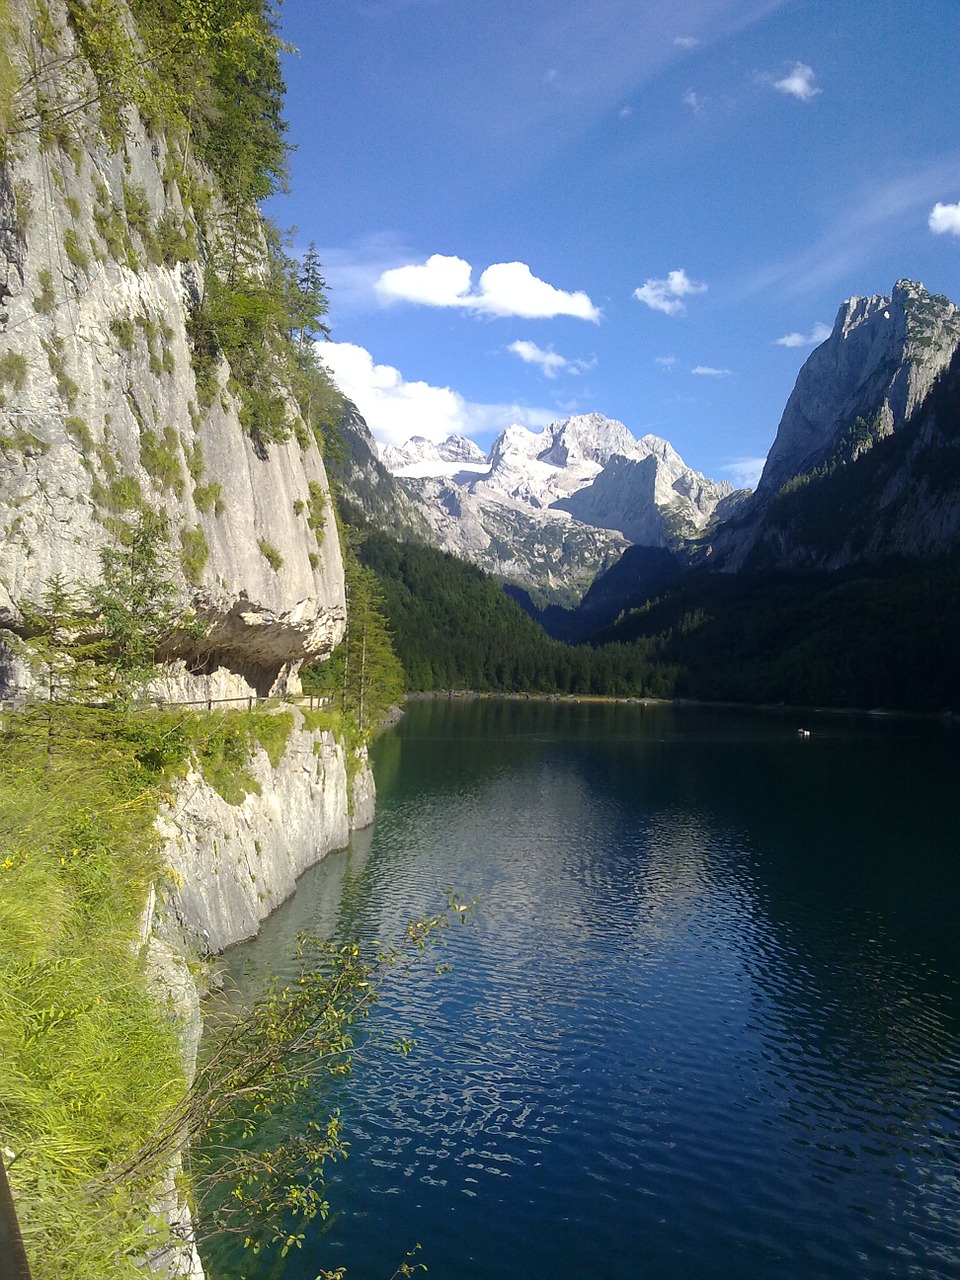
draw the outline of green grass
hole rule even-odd
[[[251,753],[262,746],[274,767],[284,754],[294,722],[293,712],[227,711],[210,715],[180,711],[132,713],[48,706],[4,717],[0,726],[0,1052],[0,1141],[13,1155],[8,1168],[34,1280],[144,1280],[149,1216],[156,1170],[111,1183],[106,1174],[124,1164],[150,1139],[185,1089],[176,1027],[150,990],[137,942],[139,920],[149,885],[163,875],[155,826],[156,808],[174,780],[196,762],[208,782],[233,804],[259,788],[248,769]]]
[[[280,551],[262,537],[258,541],[258,546],[261,553],[267,561],[273,571],[278,572],[283,567],[284,561],[283,557]]]
[[[147,887],[161,872],[153,824],[164,768],[147,764],[143,740],[114,732],[103,713],[61,710],[51,720],[41,711],[6,717],[0,750],[0,1026],[0,1051],[4,1064],[0,1093],[0,1131],[4,1145],[14,1152],[10,1175],[35,1280],[95,1280],[141,1276],[146,1188],[132,1181],[113,1189],[109,1196],[91,1196],[91,1188],[110,1167],[140,1147],[185,1088],[175,1028],[149,992],[134,941]]]
[[[204,569],[209,559],[210,549],[202,529],[198,526],[191,529],[183,529],[180,533],[181,552],[180,557],[184,574],[190,584],[198,588],[202,583]]]

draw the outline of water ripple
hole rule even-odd
[[[390,936],[411,916],[434,910],[445,884],[482,903],[478,921],[447,936],[448,974],[426,974],[389,990],[369,1024],[371,1036],[416,1035],[415,1054],[358,1070],[340,1100],[353,1151],[329,1188],[339,1216],[282,1273],[291,1280],[311,1279],[321,1267],[348,1263],[350,1280],[383,1280],[418,1238],[435,1280],[582,1280],[876,1280],[890,1276],[959,1280],[956,1228],[960,1193],[960,955],[930,934],[929,894],[909,912],[913,884],[955,868],[940,890],[959,898],[955,855],[937,842],[924,815],[933,803],[958,809],[953,772],[930,756],[901,815],[891,816],[882,785],[902,763],[894,741],[833,738],[801,755],[778,724],[710,717],[685,736],[676,718],[568,716],[561,735],[540,707],[527,734],[522,714],[491,721],[498,736],[482,751],[444,707],[442,741],[431,738],[429,710],[408,719],[395,790],[382,793],[372,848],[319,868],[316,915],[342,936]],[[837,805],[811,810],[810,789],[847,768],[876,794],[849,796],[844,830],[870,830],[872,877],[852,877],[837,855]],[[245,954],[248,983],[253,956],[272,955],[285,926],[278,916]],[[911,829],[928,832],[905,881],[896,860]],[[871,804],[886,813],[887,845],[871,817]],[[896,898],[878,891],[880,871],[900,887]],[[312,890],[307,879],[298,894],[300,917]]]

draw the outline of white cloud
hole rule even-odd
[[[341,392],[355,403],[379,443],[399,445],[418,434],[439,443],[452,433],[471,436],[487,431],[498,430],[514,422],[537,429],[555,420],[554,410],[509,404],[480,404],[468,401],[450,387],[437,387],[422,381],[407,381],[396,367],[375,363],[367,349],[350,343],[318,342],[316,348],[319,357],[330,371]]]
[[[628,106],[624,106],[620,108],[618,115],[622,119],[627,119],[631,117],[633,113],[632,107]]]
[[[774,344],[789,348],[794,348],[819,345],[831,334],[831,327],[821,322],[817,322],[808,336],[798,332],[793,332],[775,340]]]
[[[665,279],[648,279],[643,285],[634,290],[633,296],[652,309],[671,315],[681,314],[685,309],[682,299],[687,296],[706,292],[708,285],[694,282],[687,277],[685,270],[681,268],[669,272]]]
[[[519,262],[496,263],[486,268],[480,276],[476,291],[472,291],[472,267],[459,257],[434,254],[425,263],[405,266],[384,271],[376,282],[376,292],[384,303],[406,301],[428,306],[465,308],[476,313],[501,317],[548,318],[564,315],[599,322],[600,312],[584,291],[568,292],[558,289],[535,276],[526,264]]]
[[[655,363],[665,369],[672,369],[677,363],[677,357],[672,355],[655,357]]]
[[[543,349],[530,340],[516,340],[507,349],[526,363],[538,365],[547,378],[553,378],[563,371],[577,375],[592,367],[595,362],[568,359],[550,349]]]
[[[761,80],[772,85],[775,90],[804,102],[810,101],[823,91],[814,83],[817,75],[810,66],[797,61],[786,74],[779,79],[769,74],[761,76]]]
[[[937,234],[949,233],[960,236],[960,202],[951,205],[938,202],[934,206],[929,215],[928,223],[930,230]]]
[[[762,458],[740,457],[721,467],[721,472],[737,488],[756,488],[760,478],[766,459]]]
[[[704,110],[706,105],[707,99],[690,89],[683,95],[682,100],[683,104],[691,108],[697,114],[701,114]]]
[[[676,36],[673,40],[674,46],[680,48],[688,50],[698,47],[701,42],[698,38],[690,36]]]
[[[519,316],[525,318],[548,318],[560,315],[566,315],[598,322],[601,314],[584,292],[567,293],[552,286],[534,276],[527,265],[517,262],[490,265],[483,273],[478,281],[479,297],[471,304],[478,310],[500,316]]]
[[[457,257],[434,254],[424,264],[403,266],[384,271],[375,284],[376,291],[384,301],[402,300],[430,306],[446,307],[463,305],[471,286],[472,269],[469,263]]]
[[[697,365],[691,369],[691,373],[698,376],[719,377],[726,376],[731,374],[731,370],[724,368],[718,368],[702,365]]]

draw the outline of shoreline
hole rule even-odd
[[[417,691],[404,694],[403,701],[460,700],[538,701],[559,704],[577,704],[692,707],[755,711],[780,714],[844,716],[880,720],[888,719],[911,720],[952,725],[959,717],[952,711],[934,712],[882,707],[873,708],[841,707],[778,703],[760,704],[678,698],[667,699],[644,696],[630,696],[520,692],[485,692],[463,689],[457,690]]]

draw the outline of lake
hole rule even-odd
[[[408,1033],[418,1041],[412,1055],[360,1063],[338,1098],[351,1146],[350,1158],[330,1169],[331,1216],[286,1260],[209,1254],[210,1279],[313,1280],[320,1268],[347,1267],[348,1280],[388,1280],[416,1243],[431,1280],[864,1280],[874,1277],[960,1278],[960,734],[946,724],[675,706],[443,700],[411,703],[401,724],[375,745],[379,813],[374,827],[303,877],[296,896],[228,958],[231,977],[252,993],[268,972],[285,971],[295,934],[304,928],[329,938],[390,939],[412,918],[441,909],[448,885],[480,904],[476,918],[447,932],[442,976],[429,967],[389,991],[368,1025],[389,1040]]]

